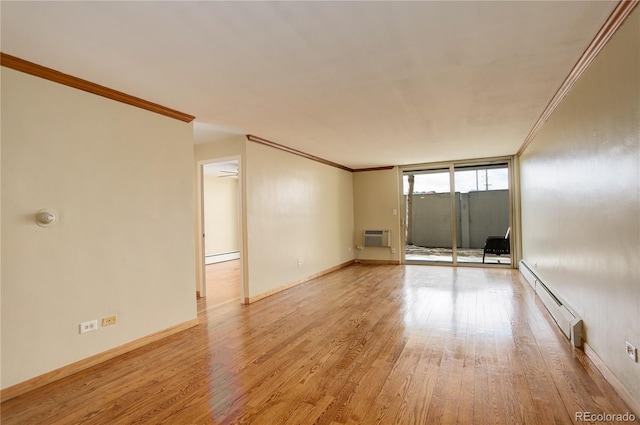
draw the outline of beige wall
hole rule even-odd
[[[2,384],[4,388],[122,344],[195,318],[193,226],[193,158],[191,125],[2,67],[2,288]],[[80,336],[78,323],[115,314],[119,324]],[[39,228],[34,221],[35,212],[44,207],[54,208],[59,214],[59,222],[52,228]]]
[[[245,297],[255,298],[354,259],[353,206],[353,182],[351,173],[247,140],[243,135],[225,140],[195,146],[195,163],[219,159],[239,158],[240,163],[240,195],[241,201],[240,237],[243,265],[243,288]],[[304,262],[298,266],[299,258]],[[199,260],[197,270],[202,266]]]
[[[205,252],[206,256],[224,253],[239,251],[238,210],[238,186],[239,180],[235,178],[219,178],[218,176],[205,174],[204,179],[204,196]]]
[[[569,305],[584,319],[587,342],[640,404],[640,364],[632,361],[625,353],[625,339],[640,347],[640,143],[640,63],[640,12],[636,10],[588,69],[521,157],[522,236],[523,256],[548,285],[557,290]]]
[[[254,297],[320,272],[353,259],[353,185],[351,173],[253,142],[248,142],[246,153],[246,193],[247,245],[249,264],[249,296]],[[298,265],[298,259],[303,259],[303,265]]]
[[[395,250],[395,254],[388,248],[364,248],[356,253],[358,259],[388,261],[400,262],[401,256],[400,219],[402,213],[400,205],[400,181],[397,167],[390,170],[359,172],[353,173],[354,197],[355,237],[356,245],[363,245],[363,233],[364,229],[385,230],[391,230],[391,245]],[[393,215],[395,209],[397,214]]]
[[[229,158],[237,156],[242,158],[245,154],[247,141],[245,136],[234,136],[227,139],[219,141],[214,141],[207,143],[193,145],[194,153],[194,157],[196,161],[203,161],[214,160],[224,158]]]

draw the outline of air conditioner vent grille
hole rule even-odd
[[[363,236],[364,242],[364,247],[390,247],[390,230],[364,230]]]

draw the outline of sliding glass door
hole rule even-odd
[[[405,256],[406,261],[453,263],[452,227],[451,218],[452,211],[450,185],[450,172],[449,168],[411,171],[413,172],[404,172],[403,181],[404,190],[406,231]]]
[[[454,170],[454,179],[456,195],[460,211],[457,246],[457,262],[462,263],[511,264],[510,255],[510,226],[509,181],[508,164],[492,164],[461,166],[456,166]],[[488,242],[488,250],[485,254],[485,246]]]
[[[403,170],[403,190],[405,242],[404,261],[408,263],[489,264],[511,265],[510,233],[511,221],[509,158],[504,160],[469,163],[452,163],[431,167],[414,167]]]

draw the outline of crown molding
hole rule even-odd
[[[394,166],[386,166],[366,168],[357,169],[353,169],[337,163],[312,155],[262,138],[250,134],[246,136],[247,140],[261,144],[300,156],[314,161],[350,172],[360,172],[373,171],[390,170],[394,168]]]
[[[130,105],[189,123],[195,119],[195,117],[176,110],[129,95],[61,72],[53,69],[49,68],[0,52],[0,65],[15,70],[48,80],[57,83]]]
[[[516,155],[521,155],[536,136],[542,127],[571,89],[576,82],[586,70],[610,39],[621,26],[638,4],[640,0],[621,0],[617,5],[604,24],[579,59],[542,113],[525,139]]]
[[[377,171],[390,170],[394,168],[394,166],[382,166],[378,167],[372,167],[366,168],[354,169],[353,172],[358,172]]]
[[[287,152],[305,158],[327,165],[347,171],[351,172],[355,171],[348,167],[313,155],[282,145],[263,138],[248,134],[246,136],[247,140],[267,146]]]

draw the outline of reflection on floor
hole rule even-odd
[[[421,247],[413,245],[405,246],[405,261],[428,262],[439,262],[452,263],[452,248],[439,248]],[[458,263],[483,263],[483,249],[457,248],[457,259]],[[511,264],[510,258],[507,254],[502,256],[487,254],[484,263],[487,264],[500,264],[507,265]]]
[[[231,302],[200,312],[198,325],[5,402],[1,404],[2,425],[44,424],[48,425],[221,424],[316,425],[360,424],[587,425],[595,422],[575,419],[578,411],[625,415],[630,410],[581,349],[574,349],[516,269],[355,264],[245,306]],[[637,420],[617,424],[640,424]]]
[[[198,298],[198,312],[204,311],[213,307],[232,302],[241,303],[240,276],[240,260],[229,261],[207,265],[205,269],[206,277],[206,298]]]

